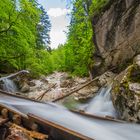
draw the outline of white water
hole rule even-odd
[[[95,97],[91,100],[89,104],[86,108],[86,112],[90,114],[92,114],[100,116],[108,116],[117,117],[117,114],[113,105],[112,102],[110,94],[111,86],[110,87],[102,88]]]
[[[140,140],[140,125],[136,124],[124,123],[119,123],[101,120],[95,119],[93,119],[79,115],[76,114],[69,111],[65,108],[55,104],[51,103],[39,103],[27,100],[9,96],[7,95],[0,94],[0,104],[2,104],[7,107],[9,107],[14,110],[25,115],[29,113],[34,114],[37,116],[41,117],[42,119],[46,119],[60,125],[87,136],[93,139],[100,140]],[[111,88],[106,88],[102,88],[100,92],[97,95],[89,104],[86,109],[86,112],[102,116],[107,116],[105,115],[112,116],[116,117],[116,113],[111,100],[110,96],[110,92]],[[9,82],[11,85],[11,81],[6,82],[6,86]],[[8,90],[11,90],[8,88],[13,86],[7,86]]]
[[[39,103],[27,100],[9,96],[8,95],[0,94],[0,103],[26,115],[26,114],[30,113],[40,117],[40,118],[49,120],[50,121],[65,127],[82,134],[96,140],[139,140],[140,138],[140,125],[134,124],[130,124],[113,122],[95,119],[93,119],[79,115],[76,114],[69,111],[65,108],[55,104],[51,103],[45,103],[47,104]]]
[[[9,92],[13,93],[18,91],[18,89],[16,85],[12,80],[5,78],[2,79],[3,85],[3,90]]]

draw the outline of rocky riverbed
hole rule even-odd
[[[59,103],[71,109],[76,109],[83,110],[86,106],[87,104],[98,92],[100,88],[112,84],[112,92],[111,90],[113,104],[119,115],[119,118],[128,121],[139,122],[140,120],[140,106],[139,108],[140,100],[139,96],[140,92],[140,55],[139,55],[134,58],[134,59],[132,64],[125,69],[125,70],[118,74],[115,74],[109,71],[106,72],[98,77],[95,81],[81,89],[75,92],[70,96],[69,96],[58,102]],[[17,86],[16,90],[14,94],[19,94],[26,97],[37,100],[45,102],[48,101],[53,101],[68,94],[69,92],[74,90],[89,82],[91,80],[87,77],[83,78],[77,77],[73,77],[68,74],[64,72],[55,72],[52,74],[47,76],[43,76],[38,79],[33,79],[29,78],[28,74],[27,74],[20,76],[14,77],[13,82],[3,83],[1,80],[1,88],[3,84],[7,84],[7,88],[11,89],[10,88],[11,84],[15,84],[13,87]],[[4,80],[4,82],[8,82],[6,81]]]

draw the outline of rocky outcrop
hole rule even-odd
[[[112,82],[114,78],[114,77],[117,75],[111,72],[112,71],[108,71],[106,72],[100,76],[98,80],[98,84],[100,88],[104,86],[106,86],[112,84]]]
[[[61,88],[72,87],[73,83],[74,83],[74,79],[70,76],[68,74],[64,74],[64,76],[60,78],[60,86]]]
[[[95,86],[90,85],[80,90],[74,94],[74,99],[77,100],[86,100],[94,96],[95,96],[95,94],[99,91],[99,87],[94,85]]]
[[[119,114],[122,120],[123,119],[129,121],[131,121],[140,122],[140,55],[138,55],[134,60],[133,65],[130,66],[124,71],[119,74],[114,81],[112,92],[112,97],[113,103]]]
[[[95,64],[93,70],[93,75],[98,75],[104,73],[106,70],[115,68],[120,69],[125,66],[124,64],[131,60],[135,55],[140,53],[140,1],[138,0],[110,0],[110,1],[99,15],[95,15],[92,21],[94,34],[93,40],[94,38],[95,49],[94,58]]]

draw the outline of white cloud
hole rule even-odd
[[[50,8],[48,11],[48,15],[52,17],[59,17],[67,14],[71,12],[70,11],[69,9],[65,9],[64,7],[64,9],[60,8]]]
[[[51,48],[57,48],[59,44],[64,44],[66,40],[66,36],[64,32],[62,31],[58,31],[52,30],[50,34],[51,40]]]

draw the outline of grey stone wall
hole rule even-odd
[[[106,8],[105,6],[105,10],[99,15],[94,16],[93,21],[92,19],[94,35],[93,38],[95,46],[95,50],[94,57],[95,64],[93,70],[93,74],[100,74],[109,69],[120,67],[128,60],[129,60],[135,56],[135,55],[140,53],[140,0],[115,0]]]

